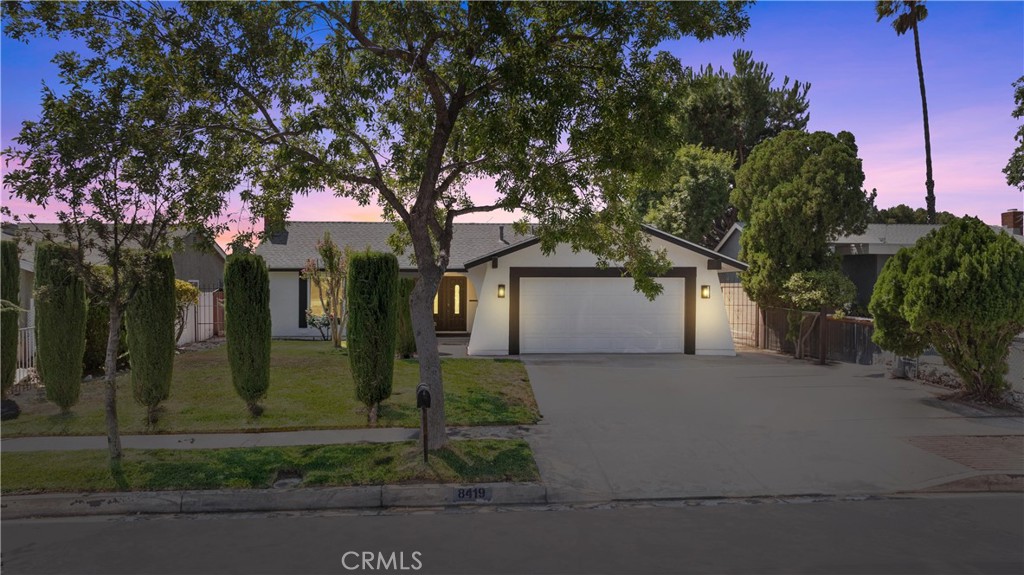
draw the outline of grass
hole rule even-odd
[[[302,477],[301,486],[339,486],[414,483],[434,483],[514,481],[538,481],[539,475],[528,444],[521,440],[463,440],[450,442],[448,447],[432,455],[427,463],[422,462],[422,453],[417,442],[366,444],[190,450],[125,450],[122,468],[123,476],[117,479],[111,475],[105,450],[1,453],[0,490],[4,495],[52,492],[138,491],[233,488],[270,488],[279,476]]]
[[[366,427],[366,409],[356,398],[347,355],[333,348],[331,342],[275,341],[272,346],[271,381],[262,416],[253,420],[232,387],[225,346],[209,350],[184,353],[176,356],[170,398],[163,403],[158,424],[147,427],[144,408],[133,401],[128,376],[119,377],[118,405],[121,434],[268,431]],[[522,362],[490,359],[446,358],[441,361],[445,388],[447,424],[454,426],[530,424],[539,421],[539,412]],[[95,380],[83,383],[81,399],[69,415],[61,415],[56,405],[23,394],[16,398],[23,412],[18,419],[4,422],[0,432],[3,437],[51,435],[105,435],[103,381]],[[419,412],[415,407],[415,387],[420,377],[416,360],[396,360],[392,397],[382,404],[378,427],[419,427]]]

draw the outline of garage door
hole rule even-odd
[[[632,278],[521,278],[520,287],[519,329],[520,353],[682,353],[684,349],[684,278],[669,278],[659,280],[664,287],[663,293],[653,301],[634,291]]]

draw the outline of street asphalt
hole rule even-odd
[[[1,548],[4,575],[40,573],[306,574],[371,573],[519,574],[750,573],[1018,574],[1024,572],[1024,495],[1004,494],[886,500],[812,502],[806,499],[769,503],[678,502],[657,506],[615,504],[584,508],[557,506],[328,513],[219,514],[20,520],[3,520]]]

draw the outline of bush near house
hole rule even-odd
[[[20,270],[18,250],[16,242],[4,239],[0,244],[0,298],[8,303],[11,307],[5,306],[0,313],[0,393],[4,399],[14,382],[17,366],[18,326],[19,311],[13,306],[17,306],[20,301]]]
[[[398,315],[397,319],[398,325],[396,350],[398,355],[404,359],[411,358],[416,352],[416,345],[411,316],[410,296],[415,284],[415,278],[399,278],[398,297]]]
[[[398,291],[398,262],[394,254],[375,252],[352,254],[349,261],[347,297],[349,308],[348,345],[352,374],[355,381],[357,398],[368,408],[368,421],[375,426],[380,403],[391,396],[397,331]]]
[[[35,266],[35,313],[38,374],[45,388],[46,398],[58,405],[64,414],[79,400],[85,347],[85,333],[87,310],[85,285],[81,278],[66,264],[73,255],[70,248],[48,242],[39,244],[36,249]]]
[[[152,424],[157,420],[157,409],[160,403],[169,397],[175,351],[175,324],[176,312],[174,267],[170,254],[161,254],[154,257],[133,298],[128,302],[126,322],[130,359],[133,396],[136,401],[147,408],[147,421]]]
[[[996,400],[1007,384],[1004,379],[1010,342],[1024,327],[1024,246],[1007,234],[995,232],[977,218],[967,217],[953,222],[928,234],[912,247],[903,249],[887,261],[876,283],[869,307],[876,323],[872,340],[885,349],[904,355],[918,355],[929,345],[933,345],[947,363],[961,378],[966,396],[988,401]]]
[[[263,409],[258,402],[266,396],[269,386],[271,338],[271,324],[268,268],[262,257],[254,254],[239,254],[230,256],[225,267],[225,322],[228,335],[227,346],[233,386],[240,397],[245,401],[251,415],[257,417],[262,414]]]

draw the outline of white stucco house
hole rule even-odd
[[[508,355],[550,353],[670,353],[731,355],[735,353],[718,277],[719,272],[738,272],[747,268],[744,263],[653,228],[646,228],[653,249],[665,249],[673,266],[667,275],[659,279],[665,290],[653,302],[633,290],[633,280],[616,268],[598,269],[596,256],[587,252],[573,252],[568,245],[558,246],[553,254],[543,255],[538,238],[515,235],[510,224],[456,223],[449,266],[435,299],[434,316],[437,333],[470,336],[467,350],[470,355]],[[326,230],[339,246],[390,252],[387,240],[395,231],[393,224],[378,222],[294,222],[287,222],[285,230],[272,235],[255,250],[269,265],[273,336],[280,338],[311,338],[320,334],[306,325],[306,308],[318,310],[318,288],[299,276],[306,259],[316,258],[316,243]],[[402,275],[415,276],[416,270],[410,252],[398,255]]]

